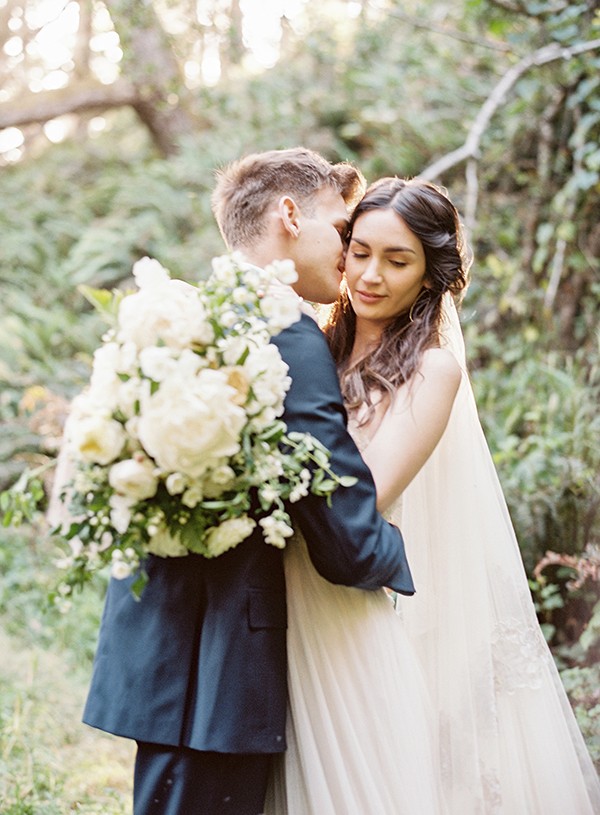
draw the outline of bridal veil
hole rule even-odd
[[[555,815],[600,813],[600,785],[550,652],[539,627],[512,522],[481,426],[466,367],[464,343],[456,309],[449,294],[444,305],[443,344],[453,352],[463,369],[463,377],[446,430],[433,454],[403,494],[399,516],[394,519],[402,529],[417,589],[416,597],[397,599],[409,638],[419,655],[438,722],[442,779],[451,815]]]

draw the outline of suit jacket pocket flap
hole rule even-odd
[[[273,628],[287,628],[287,616],[286,599],[284,594],[264,589],[250,589],[248,593],[248,620],[250,629]]]

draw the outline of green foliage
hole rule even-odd
[[[579,552],[600,536],[600,516],[597,498],[599,486],[600,458],[600,416],[597,409],[600,397],[600,361],[591,367],[588,353],[569,354],[537,350],[527,338],[527,330],[500,344],[487,335],[485,346],[477,341],[475,325],[467,325],[467,337],[473,350],[495,355],[488,365],[474,373],[474,384],[483,425],[499,471],[526,564],[530,570],[548,549],[560,552]]]
[[[34,525],[17,530],[0,530],[0,614],[9,633],[18,634],[28,645],[62,650],[67,653],[73,667],[78,666],[89,672],[94,651],[104,592],[108,580],[99,581],[95,590],[73,595],[71,613],[67,614],[62,613],[59,604],[53,604],[50,599],[58,581],[56,561],[64,554],[48,535],[48,527],[41,517]]]
[[[14,530],[0,530],[0,640],[2,651],[0,674],[0,789],[1,812],[13,815],[59,815],[69,811],[99,815],[125,815],[129,808],[130,792],[122,794],[99,775],[107,770],[111,760],[109,755],[98,756],[99,743],[86,744],[87,732],[80,722],[81,706],[90,675],[102,606],[103,590],[74,596],[72,614],[63,614],[48,602],[48,595],[56,578],[55,559],[59,553],[47,536],[46,526],[40,522]],[[114,762],[123,752],[122,747],[113,743]],[[121,770],[129,782],[132,762]]]
[[[562,681],[574,707],[578,723],[596,767],[600,767],[600,663],[596,663],[586,667],[575,667],[563,670],[561,674]]]

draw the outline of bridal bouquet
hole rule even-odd
[[[300,300],[289,286],[297,277],[292,261],[279,261],[263,270],[244,263],[236,254],[214,259],[211,277],[195,285],[171,278],[158,261],[146,258],[135,264],[133,271],[138,291],[124,295],[104,293],[104,308],[117,318],[94,356],[90,387],[76,399],[66,428],[67,452],[74,467],[61,496],[71,521],[61,532],[70,542],[70,555],[61,562],[67,573],[60,591],[65,596],[109,563],[116,579],[137,573],[132,590],[139,595],[145,582],[143,559],[149,554],[167,557],[194,553],[213,558],[244,541],[259,524],[265,543],[282,548],[293,530],[284,502],[294,502],[310,492],[328,497],[339,485],[350,486],[356,479],[335,475],[329,467],[329,452],[309,434],[289,433],[281,418],[284,398],[290,384],[286,365],[269,338],[300,318]],[[259,521],[250,516],[251,507],[261,509]]]

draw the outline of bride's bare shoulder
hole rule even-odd
[[[418,371],[425,380],[432,379],[445,383],[450,386],[454,385],[457,387],[460,382],[462,371],[458,361],[451,351],[445,348],[430,348],[424,352]]]

